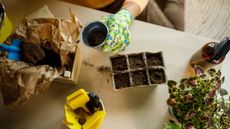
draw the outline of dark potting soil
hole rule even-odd
[[[83,61],[84,65],[92,67],[94,67],[94,64],[92,64],[86,61]]]
[[[163,66],[164,66],[162,56],[160,52],[158,53],[150,53],[146,52],[146,54],[147,62],[148,66],[160,66],[158,65]]]
[[[88,95],[90,99],[91,100],[86,103],[87,108],[91,111],[89,112],[92,113],[92,114],[96,112],[98,110],[102,110],[103,108],[102,109],[102,104],[98,96],[91,92],[89,92]]]
[[[66,64],[66,70],[71,71],[72,71],[73,65],[74,65],[75,53],[70,52],[69,55],[68,59],[67,57],[68,64]]]
[[[37,44],[23,42],[21,46],[22,51],[21,55],[22,53],[22,58],[24,62],[26,62],[30,64],[36,65],[37,64],[44,59],[46,55],[45,54],[44,50]]]
[[[85,104],[87,108],[88,108],[90,112],[86,112],[84,108],[80,107],[75,109],[74,112],[76,115],[76,116],[78,119],[79,124],[83,125],[86,121],[86,116],[94,114],[96,111],[103,110],[103,107],[101,102],[98,96],[95,94],[91,92],[89,92],[88,95],[90,99],[86,104]]]
[[[45,54],[46,54],[45,58],[41,61],[40,60],[39,65],[45,65],[43,64],[48,65],[54,67],[60,67],[61,65],[61,60],[60,55],[52,50],[46,49],[44,49]]]
[[[22,55],[23,61],[34,65],[48,65],[52,67],[60,67],[61,65],[61,60],[60,55],[52,50],[51,47],[50,43],[48,42],[43,46],[41,46],[37,44],[23,42],[21,46],[22,50]]]
[[[127,70],[128,68],[126,58],[125,56],[119,56],[117,57],[112,57],[111,60],[113,72],[114,71]]]
[[[134,86],[143,85],[148,85],[148,82],[146,72],[147,71],[143,70],[141,71],[136,71],[131,73],[131,75],[133,83]]]
[[[130,55],[128,56],[130,68],[133,69],[139,68],[143,68],[145,66],[144,61],[142,55],[143,54],[139,54],[137,55]]]
[[[102,73],[111,73],[111,67],[107,66],[100,66],[99,68],[98,66],[98,71]]]
[[[78,123],[82,125],[85,124],[86,120],[86,116],[89,114],[81,107],[80,107],[76,109],[75,108],[74,112],[76,115],[78,119]]]
[[[87,38],[88,40],[88,44],[91,46],[97,46],[101,44],[105,39],[106,38],[107,34],[106,30],[100,29],[95,29],[91,30],[88,34]]]
[[[165,73],[163,69],[152,69],[150,70],[149,71],[149,75],[151,84],[158,84],[166,82],[166,80]]]
[[[129,73],[124,73],[120,74],[115,74],[114,77],[115,84],[115,88],[118,89],[126,87],[130,87],[130,82]]]

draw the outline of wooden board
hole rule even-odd
[[[83,43],[79,43],[79,47],[81,51],[82,59],[82,63],[79,80],[77,86],[69,84],[58,83],[54,83],[50,90],[46,93],[40,96],[32,97],[30,101],[14,112],[10,111],[1,105],[0,112],[0,127],[6,129],[67,129],[62,123],[64,117],[63,108],[65,101],[65,97],[77,89],[82,88],[95,93],[100,96],[104,104],[107,113],[102,125],[101,129],[162,129],[169,116],[168,109],[166,102],[168,95],[167,85],[159,85],[156,87],[144,87],[134,88],[117,91],[113,90],[111,77],[110,73],[104,72],[99,72],[98,68],[102,66],[109,66],[109,56],[114,54],[104,53],[97,49],[86,47]],[[131,30],[132,37],[130,46],[122,53],[132,53],[145,51],[154,52],[162,51],[163,53],[166,70],[167,78],[177,80],[185,76],[188,76],[192,74],[189,62],[191,56],[196,51],[204,44],[213,40],[202,37],[193,35],[189,33],[185,33],[154,25],[138,21],[134,21],[130,30]],[[20,0],[20,2],[9,2],[8,7],[10,16],[17,21],[30,13],[46,3],[52,12],[58,17],[69,18],[68,13],[69,7],[79,18],[83,24],[99,19],[104,15],[108,15],[108,13],[98,11],[62,2],[43,1],[45,0],[38,1]],[[14,3],[18,4],[16,9]],[[17,14],[13,13],[17,10]]]
[[[65,83],[70,84],[75,83],[76,85],[79,79],[80,74],[81,62],[82,61],[80,49],[77,45],[75,52],[74,60],[72,69],[70,77],[67,77],[61,76],[54,80],[56,84],[57,83]]]
[[[188,32],[194,33],[194,34],[203,36],[211,38],[217,40],[222,40],[225,36],[229,36],[230,34],[230,25],[229,27],[230,21],[230,1],[228,0],[185,0],[185,31]]]

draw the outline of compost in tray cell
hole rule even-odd
[[[129,73],[118,73],[120,74],[115,74],[114,76],[115,88],[118,89],[128,87],[130,87],[130,80]]]
[[[143,85],[148,85],[148,78],[145,70],[140,70],[142,71],[135,71],[131,73],[131,76],[133,83],[134,86]]]
[[[167,82],[166,81],[165,73],[163,69],[152,69],[147,72],[149,72],[149,76],[151,84],[159,84]]]
[[[162,57],[162,53],[160,52],[156,53],[152,53],[146,52],[146,54],[147,62],[148,66],[164,66]]]
[[[118,71],[127,70],[128,69],[126,57],[124,56],[119,56],[115,57],[111,57],[111,59],[112,67],[113,71]]]
[[[145,67],[145,65],[142,53],[138,54],[134,54],[128,55],[129,65],[131,69],[141,68]]]
[[[114,88],[117,89],[132,87],[144,86],[148,86],[152,85],[155,86],[166,82],[166,77],[164,64],[163,59],[162,52],[153,53],[149,52],[141,52],[139,53],[133,53],[121,55],[117,55],[110,57],[110,59],[112,66],[112,77],[114,81]]]

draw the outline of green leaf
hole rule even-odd
[[[181,126],[177,124],[174,122],[170,121],[169,123],[166,123],[164,129],[181,129]]]
[[[220,76],[221,76],[221,72],[222,71],[218,70],[217,75]]]
[[[214,77],[216,74],[216,70],[213,68],[210,69],[206,72],[212,77]]]
[[[184,78],[182,79],[181,79],[180,83],[184,83],[189,80],[187,79],[189,78]]]
[[[172,88],[173,87],[177,85],[177,82],[172,80],[169,80],[167,83],[168,87]]]
[[[228,95],[228,94],[227,90],[226,90],[222,88],[220,90],[220,95],[223,96]]]
[[[224,102],[222,101],[220,104],[220,108],[224,110],[226,109],[226,106]]]
[[[225,79],[224,75],[221,80],[222,85],[223,84],[225,80]]]
[[[208,76],[204,74],[199,76],[202,78],[206,78]]]
[[[187,123],[186,127],[193,128],[193,127],[199,129],[222,129],[222,126],[220,122],[224,123],[230,123],[230,119],[226,120],[227,119],[220,120],[221,114],[225,113],[224,114],[230,117],[230,95],[228,99],[226,99],[223,96],[228,94],[227,90],[221,88],[221,84],[224,83],[225,78],[221,76],[221,72],[216,70],[212,68],[206,72],[202,73],[203,71],[197,67],[197,72],[202,75],[198,75],[181,79],[180,83],[178,84],[174,81],[169,81],[168,83],[170,91],[170,98],[173,99],[167,102],[171,104],[170,105],[174,104],[176,115],[177,120],[181,123],[181,127],[178,129],[184,128]],[[172,124],[168,124],[167,129],[174,129]],[[220,100],[216,93],[217,90],[221,96]],[[175,105],[174,99],[177,103]],[[227,125],[229,128],[230,124]],[[193,112],[190,111],[193,110]]]
[[[227,111],[227,115],[230,116],[230,107]]]

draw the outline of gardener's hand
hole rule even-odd
[[[113,15],[103,17],[101,21],[106,24],[109,30],[109,34],[107,36],[105,41],[105,45],[103,46],[103,50],[106,52],[116,52],[114,53],[121,51],[125,49],[125,47],[129,45],[130,40],[130,36],[129,27],[133,19],[133,17],[131,13],[127,10],[123,9]]]

